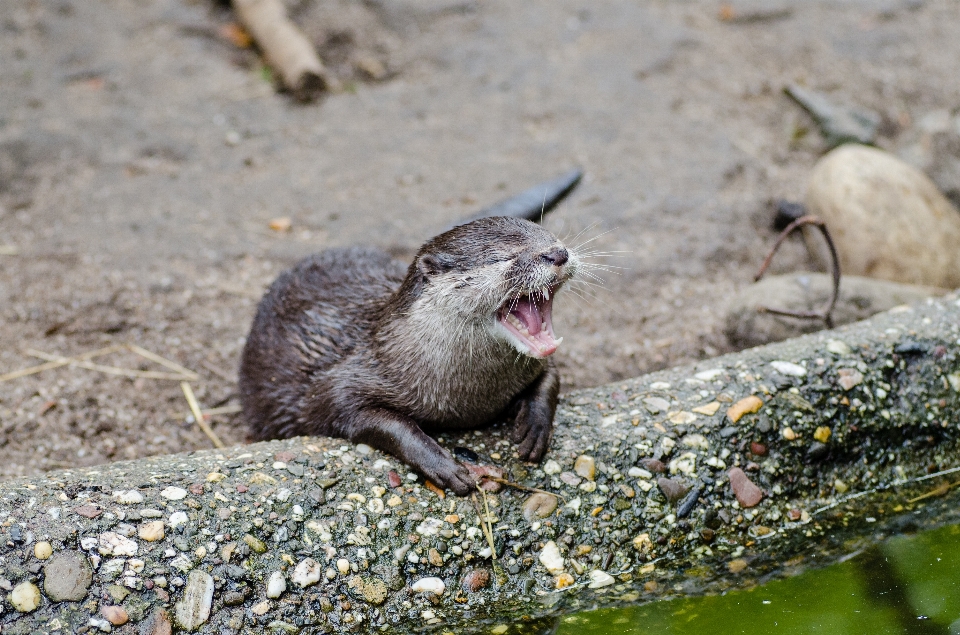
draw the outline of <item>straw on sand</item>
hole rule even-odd
[[[224,448],[225,446],[209,425],[205,420],[195,396],[189,383],[183,380],[180,385],[188,404],[195,419],[200,428],[217,448]]]

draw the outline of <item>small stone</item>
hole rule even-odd
[[[659,488],[670,503],[674,503],[682,499],[684,495],[688,492],[690,488],[678,480],[666,478],[659,478],[657,481]]]
[[[47,560],[53,553],[52,546],[49,542],[43,541],[35,543],[34,550],[34,554],[37,559],[42,560]]]
[[[268,580],[266,594],[268,598],[275,599],[279,598],[286,590],[286,581],[282,572],[278,571],[273,571]]]
[[[651,473],[664,473],[666,470],[666,466],[661,460],[650,458],[640,460],[640,465]]]
[[[185,524],[189,522],[189,518],[186,513],[181,511],[177,511],[170,515],[168,523],[171,528],[176,528],[177,526]]]
[[[529,522],[533,522],[537,520],[549,517],[556,509],[558,505],[558,501],[557,497],[550,494],[537,492],[530,496],[524,503],[522,511],[523,517]]]
[[[668,412],[668,420],[675,425],[682,425],[689,424],[696,421],[696,416],[692,412],[684,411]]]
[[[642,553],[646,553],[652,551],[653,545],[648,533],[641,533],[632,540],[633,547],[638,551]]]
[[[826,349],[827,351],[836,355],[841,356],[850,355],[852,351],[848,345],[841,340],[833,339],[827,340]]]
[[[125,624],[130,619],[125,609],[120,606],[110,606],[103,606],[100,611],[101,615],[111,624],[115,626],[119,626]]]
[[[341,575],[345,575],[350,572],[350,564],[348,560],[343,558],[339,558],[336,563],[337,568]]]
[[[838,494],[843,494],[847,492],[849,488],[848,485],[841,480],[840,479],[836,479],[833,484],[834,488]]]
[[[574,487],[578,486],[583,480],[573,472],[563,472],[559,475],[560,481],[569,486]]]
[[[732,422],[736,423],[746,414],[756,413],[763,405],[762,399],[755,395],[751,395],[738,401],[727,409],[727,415]]]
[[[244,534],[243,541],[255,552],[261,554],[266,552],[267,548],[266,544],[262,541],[258,539],[250,534]]]
[[[572,586],[575,582],[574,577],[570,573],[564,572],[556,576],[555,581],[555,588],[559,590]]]
[[[791,441],[795,440],[799,437],[794,430],[789,427],[785,427],[782,431],[782,435],[785,440]]]
[[[143,502],[144,498],[142,494],[135,490],[130,490],[128,491],[120,491],[114,492],[113,496],[118,504],[124,504],[128,505],[133,504],[139,504]]]
[[[154,542],[165,538],[164,525],[163,521],[150,521],[152,522],[143,523],[138,527],[138,534],[139,538],[148,542]]]
[[[604,571],[600,570],[592,570],[589,574],[590,581],[587,588],[594,589],[601,588],[615,584],[615,579],[611,575]]]
[[[762,490],[752,482],[741,468],[735,467],[728,472],[731,487],[741,507],[746,508],[751,508],[759,504],[763,496]]]
[[[841,368],[837,370],[838,376],[838,384],[846,391],[862,383],[865,377],[857,370],[849,368]]]
[[[594,458],[588,455],[580,455],[576,460],[574,464],[574,472],[583,478],[593,481],[595,476],[596,466]]]
[[[136,555],[138,548],[137,543],[114,532],[105,532],[99,536],[98,543],[98,550],[101,555],[126,556],[132,556]]]
[[[73,508],[73,511],[79,515],[91,519],[95,518],[102,513],[102,509],[101,509],[95,505],[89,504]]]
[[[320,580],[322,573],[322,568],[320,564],[312,558],[306,558],[299,563],[294,570],[291,580],[293,583],[302,588],[315,584]]]
[[[727,567],[730,573],[737,574],[743,571],[747,568],[747,561],[741,558],[737,558],[728,562]]]
[[[791,362],[780,360],[770,362],[770,365],[778,372],[785,375],[800,377],[806,376],[807,370],[801,365]]]
[[[187,496],[187,490],[179,487],[170,486],[162,490],[159,494],[164,498],[170,500],[181,500]]]
[[[649,397],[643,399],[644,407],[652,414],[656,414],[660,412],[667,412],[670,407],[670,402],[665,399],[658,397]]]
[[[538,557],[541,564],[553,575],[558,575],[564,571],[564,560],[559,551],[557,544],[551,540],[546,543]]]
[[[375,577],[364,579],[360,591],[365,601],[374,605],[381,605],[387,599],[388,591],[386,583],[382,580]]]
[[[48,560],[44,567],[44,589],[48,597],[54,602],[67,601],[80,601],[86,597],[86,593],[92,582],[93,574],[86,556],[74,551],[63,551],[56,554]]]
[[[694,413],[702,414],[708,416],[713,416],[718,411],[720,407],[720,403],[718,401],[714,401],[705,405],[696,407],[691,409]]]
[[[750,449],[751,453],[757,456],[766,456],[768,452],[768,448],[765,444],[758,442],[750,442]]]
[[[488,585],[490,580],[490,572],[486,569],[473,569],[465,574],[461,582],[461,588],[467,592],[476,592]]]
[[[392,495],[387,501],[387,505],[390,507],[394,507],[398,506],[402,504],[402,498],[397,495]]]
[[[112,631],[112,626],[107,620],[95,617],[90,617],[88,621],[88,627],[96,628],[102,632],[108,633]]]
[[[431,593],[438,596],[443,595],[445,588],[445,584],[440,578],[434,577],[426,577],[418,580],[411,586],[411,590],[416,593]]]
[[[821,443],[827,443],[831,435],[831,428],[824,426],[816,428],[813,436],[815,440]]]
[[[267,613],[270,609],[270,603],[267,601],[263,601],[256,604],[251,607],[251,611],[256,615],[261,616]]]
[[[431,548],[428,552],[428,561],[432,566],[439,567],[443,566],[444,562],[443,563],[442,557],[439,552],[436,548]]]
[[[635,478],[645,478],[647,479],[652,478],[652,473],[642,468],[636,467],[631,467],[628,471],[628,476]]]
[[[398,473],[394,470],[390,470],[387,475],[388,480],[388,484],[390,488],[395,488],[401,485],[402,481]]]
[[[9,596],[9,601],[18,612],[27,613],[34,611],[40,605],[41,599],[41,594],[39,588],[27,580],[14,587]]]
[[[796,508],[791,508],[787,513],[788,519],[792,522],[796,522],[800,520],[802,516],[801,510]]]
[[[183,592],[182,600],[176,604],[175,609],[176,620],[182,628],[191,631],[197,628],[209,619],[212,603],[214,584],[213,578],[207,573],[199,569],[194,569],[189,574],[187,583]]]
[[[557,461],[551,459],[546,461],[543,467],[544,472],[549,475],[553,475],[558,474],[563,470]]]
[[[701,538],[703,542],[709,544],[714,540],[716,532],[713,529],[704,527],[700,531]]]
[[[171,635],[172,631],[172,627],[168,613],[163,608],[159,608],[154,611],[140,627],[140,631],[141,635]]]

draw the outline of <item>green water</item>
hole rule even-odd
[[[950,526],[914,535],[894,537],[844,562],[746,590],[733,591],[723,595],[664,601],[626,609],[594,611],[566,617],[561,622],[556,635],[684,635],[764,634],[897,635],[927,634],[960,635],[960,526]]]

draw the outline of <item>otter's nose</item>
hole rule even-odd
[[[566,249],[562,246],[553,249],[545,253],[541,254],[541,258],[554,266],[561,266],[567,262],[569,255]]]

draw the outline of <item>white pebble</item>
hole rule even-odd
[[[292,582],[302,588],[315,584],[320,580],[322,571],[319,563],[315,560],[311,558],[306,558],[297,565],[291,578]]]
[[[178,487],[171,486],[162,490],[160,493],[161,496],[169,500],[181,500],[187,496],[187,491],[183,489]]]
[[[559,551],[557,544],[551,540],[546,543],[538,558],[541,563],[551,574],[558,575],[564,571],[564,560]]]
[[[594,570],[589,573],[590,582],[588,588],[593,589],[602,588],[614,584],[615,580],[611,575],[604,571],[600,570]]]
[[[546,462],[543,467],[544,472],[549,475],[559,474],[562,470],[562,469],[558,462],[551,459]]]
[[[168,523],[171,528],[174,528],[180,525],[188,522],[188,516],[183,511],[173,512],[170,517]]]
[[[416,531],[418,533],[425,536],[430,536],[437,535],[443,526],[443,520],[428,517],[417,526]]]
[[[129,556],[137,555],[138,546],[136,542],[114,532],[105,532],[99,536],[98,545],[100,555]]]
[[[628,476],[635,478],[652,478],[652,473],[642,468],[636,467],[631,467],[628,471]]]
[[[802,377],[806,375],[807,371],[803,366],[790,362],[779,360],[770,362],[770,365],[777,371],[785,375],[789,375],[793,376]]]
[[[276,571],[270,575],[267,586],[267,597],[273,599],[279,598],[286,591],[286,582],[282,572]]]
[[[114,492],[113,496],[119,504],[138,504],[143,502],[144,498],[142,494],[135,490],[131,490],[127,491],[120,491]]]
[[[346,575],[350,570],[350,564],[348,560],[343,558],[337,560],[336,566],[338,570],[342,575]]]
[[[372,447],[366,444],[360,443],[355,446],[355,450],[358,454],[363,455],[369,455],[372,451]]]
[[[438,596],[443,594],[445,590],[445,584],[440,578],[434,577],[426,577],[418,580],[412,585],[411,589],[416,593],[430,592]]]

